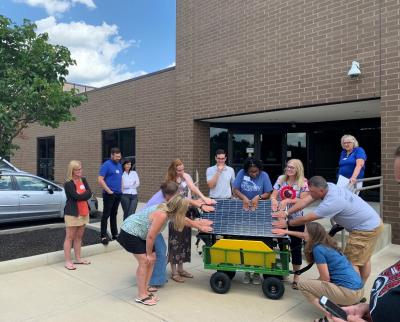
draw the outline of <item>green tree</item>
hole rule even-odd
[[[28,20],[24,20],[22,25],[17,25],[7,18],[0,14],[0,156],[10,155],[13,149],[18,149],[17,145],[13,144],[13,140],[30,124],[34,123],[55,128],[62,122],[74,120],[71,109],[78,106],[87,99],[85,95],[78,95],[75,90],[66,91],[62,90],[68,74],[68,67],[77,63],[71,57],[69,50],[65,47],[48,43],[48,33],[39,34],[35,33],[36,25]]]

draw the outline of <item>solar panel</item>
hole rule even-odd
[[[271,217],[271,203],[269,200],[263,201],[259,201],[258,208],[254,211],[245,211],[243,208],[243,203],[241,200],[229,199],[218,199],[214,212],[202,213],[201,217],[204,219],[208,219],[213,221],[213,234],[222,235],[227,235],[261,237],[278,237],[271,232],[272,226],[272,220],[276,220]]]

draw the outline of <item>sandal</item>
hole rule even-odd
[[[195,277],[193,275],[188,272],[184,270],[182,271],[177,273],[182,277],[191,278]]]
[[[292,289],[296,290],[300,289],[298,287],[298,283],[295,281],[293,281],[291,285]]]
[[[157,302],[161,301],[160,300],[160,298],[156,295],[152,293],[149,293],[148,296],[155,300]]]
[[[63,266],[68,270],[76,270],[76,267],[72,264],[67,264]]]
[[[147,291],[151,293],[153,292],[157,292],[158,290],[158,288],[154,286],[148,286]]]
[[[171,279],[175,281],[176,282],[180,283],[184,283],[186,281],[180,276],[182,275],[177,274],[173,274],[171,277]]]
[[[137,298],[135,298],[135,302],[138,303],[143,304],[149,306],[153,306],[157,304],[156,300],[153,297],[149,296],[145,298],[141,299]]]
[[[91,263],[91,262],[87,260],[82,260],[82,259],[79,261],[75,261],[74,264],[83,265],[90,265]]]

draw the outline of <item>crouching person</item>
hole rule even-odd
[[[304,251],[307,262],[316,264],[319,274],[319,278],[314,280],[301,280],[298,284],[298,288],[307,299],[311,303],[326,314],[326,312],[319,304],[319,300],[321,296],[325,296],[335,303],[343,306],[352,305],[359,302],[363,295],[363,283],[361,278],[345,255],[343,255],[336,242],[325,230],[323,226],[316,222],[311,222],[306,225],[304,233],[291,231],[280,229],[273,229],[274,233],[293,235],[297,237],[303,237],[307,241]],[[320,322],[329,321],[326,317],[314,320]]]

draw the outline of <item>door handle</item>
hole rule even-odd
[[[30,196],[31,195],[24,194],[20,196],[22,197],[20,198],[29,198]]]

